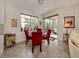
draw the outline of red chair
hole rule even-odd
[[[42,32],[32,32],[32,52],[33,54],[35,45],[39,45],[40,47],[40,52],[42,52]]]
[[[41,32],[42,31],[41,28],[36,28],[38,29],[36,30]]]
[[[51,32],[51,28],[50,30],[49,28],[46,35],[43,35],[42,39],[46,39],[49,45],[49,40]]]
[[[24,31],[26,38],[26,45],[30,38],[31,40],[32,38],[29,34],[28,30],[24,30]]]

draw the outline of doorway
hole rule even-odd
[[[58,16],[50,16],[52,17],[45,18],[44,23],[45,21],[45,31],[44,32],[46,33],[49,27],[50,29],[51,27],[52,32],[51,33],[51,38],[56,39],[57,39],[57,26]]]

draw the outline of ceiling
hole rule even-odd
[[[50,10],[54,9],[55,8],[66,6],[73,5],[74,4],[78,4],[79,2],[79,0],[45,0],[44,4],[40,5],[38,2],[38,0],[6,0],[18,7],[26,10],[30,12],[41,14],[42,14],[49,11]]]

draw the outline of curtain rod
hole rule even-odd
[[[58,14],[56,14],[54,15],[43,18],[44,19],[56,16],[58,16]]]
[[[22,13],[20,14],[30,16],[38,18],[39,17],[27,14]]]

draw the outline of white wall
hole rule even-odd
[[[1,0],[0,1],[0,23],[1,25],[2,15],[2,6],[1,8],[2,5]]]
[[[59,14],[58,17],[58,24],[57,28],[58,32],[58,38],[59,40],[63,40],[63,32],[64,34],[66,30],[64,28],[64,17],[67,16],[75,16],[75,28],[78,28],[79,26],[79,5],[76,5],[72,6],[68,6],[60,8],[59,8],[52,10],[51,11],[44,14],[43,13],[43,17],[47,17],[52,15]],[[69,33],[71,30],[73,29],[69,29]]]
[[[19,42],[21,42],[25,40],[25,37],[24,32],[21,32],[20,27],[21,29],[20,25],[21,25],[20,21],[21,23],[21,18],[20,17],[21,13],[29,14],[33,14],[28,12],[24,10],[23,10],[20,8],[18,8],[14,5],[6,1],[6,17],[5,30],[6,28],[5,33],[10,33],[14,34],[12,33],[16,34],[16,40],[17,44]],[[17,27],[15,28],[11,27],[11,20],[12,18],[16,18],[17,20]]]
[[[4,48],[4,35],[0,35],[0,56],[3,52]]]
[[[3,4],[3,0],[0,0],[0,24],[3,24],[3,19],[2,21],[3,16],[2,11],[3,13],[3,6],[2,8]]]
[[[20,29],[20,24],[19,26],[20,22],[20,10],[15,7],[12,5],[8,3],[6,3],[6,16],[5,27],[6,31],[5,29],[5,35],[6,33],[10,33],[14,34],[12,33],[16,34],[16,42],[21,42],[19,41],[25,40],[21,38],[21,34],[22,36]],[[16,18],[17,20],[17,27],[16,28],[12,28],[11,25],[11,20],[12,18]]]
[[[21,13],[29,14],[32,15],[32,14],[36,16],[38,16],[38,15],[27,11],[20,8],[18,8],[14,5],[5,0],[0,0],[0,24],[4,24],[4,34],[5,34],[9,33],[16,34],[16,43],[17,43],[21,42],[25,40],[25,37],[24,32],[21,32],[20,29],[21,22],[20,24],[21,21],[21,18],[20,17]],[[0,35],[0,55],[3,51],[4,49],[4,35]],[[17,20],[17,27],[16,28],[12,28],[11,25],[11,20],[12,18],[16,18]]]
[[[3,2],[5,1],[1,0],[0,1],[0,25],[1,27],[0,28],[2,28],[2,25],[4,25],[4,19],[3,21],[4,15],[3,17],[4,13],[3,14],[4,7]],[[4,35],[2,34],[0,34],[0,56],[3,52],[4,48]],[[3,31],[5,29],[2,29],[0,30],[4,32],[3,33],[5,32]]]

